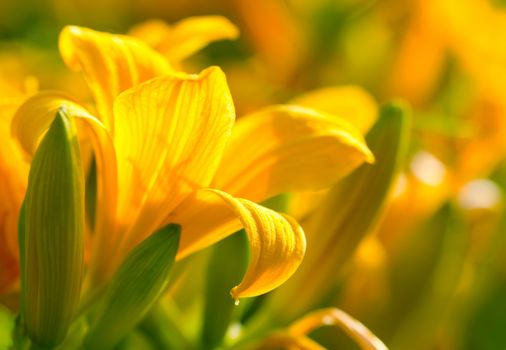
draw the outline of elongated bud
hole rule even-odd
[[[272,304],[286,309],[282,317],[286,318],[298,316],[310,309],[314,302],[319,300],[334,287],[340,277],[340,271],[353,254],[362,239],[369,233],[381,216],[393,181],[405,157],[408,132],[409,107],[401,102],[393,102],[383,106],[380,110],[380,117],[367,135],[366,140],[377,160],[373,165],[365,164],[357,169],[345,179],[331,189],[313,215],[305,222],[304,226],[309,246],[313,247],[308,252],[298,272],[272,297]],[[296,293],[297,303],[287,308],[286,300],[294,300]],[[307,280],[311,280],[311,284],[307,285]]]
[[[129,254],[114,276],[98,309],[96,318],[85,341],[86,348],[91,350],[106,349],[112,349],[117,344],[139,323],[150,309],[158,300],[168,284],[171,271],[179,245],[180,229],[178,225],[170,224],[143,241]]]
[[[71,119],[60,109],[40,144],[33,159],[29,175],[28,186],[25,200],[24,227],[24,244],[21,245],[23,262],[22,285],[22,311],[28,334],[33,342],[42,346],[54,346],[62,342],[68,331],[75,310],[79,300],[83,270],[84,188],[84,180],[76,131]]]
[[[320,275],[322,285],[330,284],[328,276],[336,275],[339,270],[353,254],[360,242],[370,231],[381,216],[393,181],[406,155],[409,111],[409,107],[399,100],[382,106],[378,120],[366,136],[366,140],[376,157],[376,163],[372,165],[364,165],[359,168],[341,183],[336,186],[330,191],[319,212],[319,216],[315,216],[313,221],[314,243],[321,256],[312,256],[314,266],[319,266],[322,273],[326,267],[326,272]]]

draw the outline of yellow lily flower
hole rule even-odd
[[[196,75],[174,72],[166,59],[143,43],[131,37],[102,33],[79,27],[65,27],[60,38],[60,49],[67,66],[83,71],[95,98],[98,115],[62,94],[47,92],[36,95],[20,107],[13,123],[13,132],[28,153],[33,154],[38,140],[53,118],[57,109],[63,106],[68,114],[83,122],[93,141],[97,161],[98,195],[95,227],[92,239],[92,259],[90,266],[93,282],[99,284],[106,280],[133,247],[161,227],[172,222],[182,227],[178,257],[180,259],[221,239],[244,227],[248,235],[252,255],[248,270],[242,282],[231,291],[234,298],[255,296],[269,291],[283,283],[300,264],[305,250],[305,239],[302,229],[294,220],[254,203],[280,193],[302,189],[317,189],[330,185],[365,161],[372,161],[372,156],[359,132],[351,125],[322,112],[295,106],[272,107],[239,120],[234,127],[235,112],[224,74],[218,67],[211,67]]]

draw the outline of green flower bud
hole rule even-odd
[[[24,204],[24,222],[20,226],[22,256],[22,316],[29,336],[34,343],[43,346],[55,346],[63,341],[67,333],[79,300],[83,271],[84,181],[76,130],[70,117],[60,110],[40,144],[33,159],[29,175],[28,186]]]

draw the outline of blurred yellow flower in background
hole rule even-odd
[[[1,245],[0,252],[0,293],[6,293],[8,289],[13,287],[13,283],[16,279],[18,272],[17,260],[18,256],[17,229],[18,215],[26,188],[26,180],[29,164],[25,160],[17,144],[10,138],[10,123],[13,115],[16,109],[26,97],[25,93],[17,90],[15,86],[11,86],[6,80],[0,88],[0,92],[2,96],[0,103],[0,134],[4,142],[0,152],[0,159],[2,206],[0,224],[1,225],[0,234]]]

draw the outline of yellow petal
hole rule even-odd
[[[90,120],[99,125],[103,125],[83,107],[61,92],[46,91],[37,94],[26,100],[18,109],[12,121],[11,129],[13,137],[17,139],[23,149],[29,157],[33,157],[41,137],[54,119],[56,113],[63,104],[68,115],[81,117]]]
[[[131,34],[147,43],[156,50],[167,56],[171,62],[176,64],[192,55],[214,41],[237,38],[239,34],[237,27],[224,17],[220,16],[203,16],[199,17],[192,17],[184,19],[172,26],[171,26],[160,20],[154,20],[148,21],[132,29]]]
[[[233,197],[225,192],[213,189],[202,189],[177,210],[180,214],[170,219],[182,226],[182,233],[178,258],[185,256],[196,250],[194,245],[201,249],[235,232],[242,226],[246,231],[250,245],[251,257],[247,272],[240,284],[231,290],[231,294],[236,300],[244,297],[251,297],[266,293],[282,284],[293,274],[300,264],[304,255],[306,243],[304,234],[302,229],[295,220],[247,200]],[[221,224],[217,225],[216,217],[222,218]]]
[[[185,199],[169,216],[164,222],[164,224],[172,222],[178,223],[182,225],[182,234],[176,260],[180,260],[198,251],[208,247],[242,228],[241,223],[231,211],[227,209],[226,205],[220,198],[209,191],[203,190],[198,190]]]
[[[234,129],[230,143],[215,177],[214,187],[219,188],[236,196],[259,202],[283,192],[322,189],[330,186],[365,161],[372,162],[373,156],[362,137],[356,129],[345,121],[314,110],[296,106],[275,106],[239,119]]]
[[[383,342],[379,339],[368,329],[361,323],[343,311],[336,308],[328,308],[319,310],[307,315],[290,326],[288,332],[294,336],[298,337],[309,333],[315,329],[322,326],[336,325],[344,331],[364,350],[387,350],[387,348]]]
[[[363,133],[364,133],[370,128],[377,118],[377,104],[372,96],[363,89],[356,86],[344,86],[340,87],[327,87],[311,91],[297,97],[290,102],[296,105],[312,108],[338,117],[346,120],[353,125]]]
[[[221,158],[225,145],[229,138],[235,117],[233,104],[223,71],[216,67],[212,67],[197,75],[176,74],[153,79],[129,90],[120,95],[115,102],[114,111],[118,121],[114,141],[118,163],[119,191],[119,205],[118,216],[119,224],[126,229],[126,250],[156,230],[168,214],[189,194],[199,188],[209,186]]]
[[[159,19],[151,19],[140,23],[134,26],[129,30],[128,35],[132,36],[142,41],[152,48],[159,52],[162,51],[159,49],[164,41],[166,41],[171,34],[172,26],[163,20]]]
[[[126,36],[99,32],[84,28],[73,26],[66,26],[60,34],[59,46],[61,54],[65,62],[71,69],[83,71],[94,96],[101,118],[110,131],[114,130],[114,121],[112,115],[113,101],[121,92],[151,78],[168,73],[172,70],[166,59],[162,56],[137,39]]]

